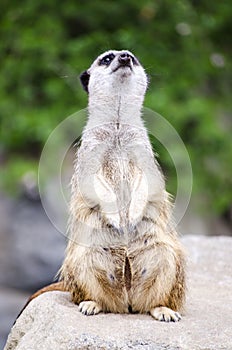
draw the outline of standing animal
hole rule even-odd
[[[156,319],[162,321],[177,321],[181,319],[180,312],[184,305],[186,285],[185,280],[185,256],[173,224],[170,219],[172,206],[165,188],[165,181],[153,152],[141,115],[144,97],[148,84],[147,75],[137,58],[127,50],[120,51],[110,50],[97,57],[88,70],[81,75],[81,81],[88,94],[88,120],[82,135],[81,144],[77,151],[72,186],[69,227],[69,240],[64,261],[60,271],[60,279],[64,289],[70,292],[74,303],[78,304],[81,312],[86,315],[93,315],[102,312],[125,313],[148,313]]]

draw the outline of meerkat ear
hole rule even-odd
[[[80,80],[85,91],[88,93],[88,86],[90,75],[88,72],[89,71],[84,71],[80,76]]]

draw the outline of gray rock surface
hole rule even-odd
[[[6,337],[9,332],[9,331],[12,326],[14,321],[22,308],[25,304],[25,302],[29,296],[29,294],[25,292],[20,291],[13,289],[8,288],[0,287],[0,349],[3,349],[4,346],[6,341]]]
[[[65,237],[58,233],[49,221],[39,200],[33,200],[24,196],[16,198],[12,198],[0,192],[0,349],[3,349],[9,331],[17,315],[27,299],[28,295],[45,285],[51,283],[61,264],[65,248]]]
[[[78,312],[77,306],[71,303],[69,293],[55,292],[46,293],[31,302],[17,321],[10,334],[4,350],[43,350],[114,349],[177,350],[211,350],[232,349],[232,277],[231,268],[232,246],[232,238],[226,237],[215,237],[187,236],[182,239],[189,253],[189,289],[185,315],[179,323],[164,323],[156,321],[148,315],[136,315],[102,314],[87,317]]]

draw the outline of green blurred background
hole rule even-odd
[[[191,159],[194,177],[193,196],[198,197],[199,211],[222,218],[231,228],[232,179],[231,175],[232,159],[231,131],[232,127],[230,86],[232,75],[231,47],[232,27],[232,7],[230,1],[188,0],[140,1],[129,0],[107,1],[78,1],[70,0],[63,2],[52,0],[29,1],[3,0],[1,4],[0,25],[0,97],[1,101],[0,116],[0,143],[1,185],[4,192],[16,195],[20,178],[29,171],[36,172],[40,153],[47,138],[56,125],[69,115],[85,107],[88,100],[77,78],[82,71],[86,69],[98,54],[109,49],[129,49],[140,59],[150,77],[150,85],[145,101],[145,106],[155,110],[172,123],[185,143]],[[158,149],[162,165],[166,173],[171,174],[173,165],[167,155]]]

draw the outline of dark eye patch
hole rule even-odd
[[[111,63],[115,56],[114,54],[109,54],[105,56],[99,61],[99,65],[105,65],[107,66]]]
[[[138,59],[131,55],[130,56],[134,65],[139,65],[139,63]]]

